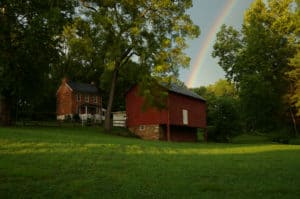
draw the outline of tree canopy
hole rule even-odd
[[[53,1],[43,1],[33,0],[29,1],[9,0],[2,0],[0,3],[0,21],[1,25],[0,32],[0,91],[1,101],[0,106],[4,109],[8,109],[7,114],[18,104],[29,104],[37,100],[42,89],[45,85],[43,80],[48,79],[49,69],[53,63],[58,62],[58,52],[57,45],[59,42],[59,35],[65,23],[70,20],[74,9],[75,1],[71,0]],[[10,118],[8,116],[6,121],[9,122]]]
[[[221,142],[228,142],[234,136],[242,132],[241,125],[242,123],[240,119],[239,104],[239,100],[236,89],[233,84],[228,81],[224,79],[220,79],[220,80],[213,84],[205,87],[202,87],[191,89],[195,92],[206,99],[207,111],[208,140],[216,141]]]
[[[288,123],[286,115],[289,111],[289,104],[283,99],[289,90],[290,84],[289,78],[286,74],[290,69],[289,63],[290,58],[294,56],[296,51],[297,38],[295,34],[297,25],[299,24],[299,18],[295,17],[294,1],[290,0],[271,0],[266,2],[262,0],[256,0],[246,12],[241,32],[229,26],[223,25],[221,29],[217,34],[217,40],[214,46],[213,56],[219,58],[219,64],[225,71],[228,79],[234,82],[237,87],[245,120],[249,130],[259,129],[268,131],[273,129],[280,128]]]
[[[132,61],[141,67],[136,77],[141,86],[143,95],[150,95],[153,82],[160,81],[164,81],[168,82],[177,78],[179,67],[188,67],[190,59],[183,51],[187,47],[186,38],[193,38],[199,36],[199,29],[192,21],[185,11],[192,6],[192,0],[178,0],[174,1],[168,0],[150,0],[132,1],[124,0],[116,1],[105,0],[103,1],[82,1],[81,20],[88,24],[91,34],[80,35],[81,33],[78,28],[74,37],[84,38],[86,45],[93,46],[85,49],[94,55],[101,56],[102,62],[99,62],[97,67],[103,69],[104,73],[111,73],[111,83],[106,115],[106,121],[105,125],[106,129],[110,129],[110,117],[115,91],[116,84],[122,68],[127,68],[131,66]],[[70,52],[74,52],[71,48]]]

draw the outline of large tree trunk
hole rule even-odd
[[[110,89],[109,99],[108,101],[107,108],[105,116],[105,122],[104,127],[106,131],[110,131],[111,129],[112,124],[111,123],[111,116],[112,106],[114,98],[115,90],[118,74],[118,70],[116,67],[113,72],[111,88]]]
[[[297,136],[298,136],[297,124],[296,121],[293,111],[291,107],[289,107],[291,117],[294,129],[294,135]]]
[[[110,89],[109,99],[108,101],[107,108],[105,116],[105,120],[104,127],[106,131],[110,131],[112,126],[111,121],[111,114],[114,97],[116,84],[117,83],[118,73],[120,68],[127,63],[130,58],[132,57],[133,53],[131,53],[132,48],[130,48],[126,50],[125,51],[120,58],[120,59],[115,62],[115,67],[113,72],[111,88]]]
[[[0,125],[6,126],[10,126],[12,124],[11,115],[11,107],[10,100],[6,97],[0,96]]]

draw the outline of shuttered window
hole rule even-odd
[[[184,125],[188,125],[188,110],[183,109],[182,111],[183,119],[183,123]]]

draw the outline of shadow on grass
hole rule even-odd
[[[265,151],[257,153],[232,154],[226,153],[212,153],[200,154],[180,152],[170,153],[163,150],[158,153],[159,149],[152,153],[147,147],[143,149],[133,146],[110,145],[92,146],[84,146],[85,148],[75,145],[62,150],[60,146],[44,148],[32,148],[32,153],[6,153],[1,149],[0,180],[0,195],[7,198],[53,197],[57,198],[74,197],[129,198],[200,198],[296,198],[300,197],[299,149]],[[35,150],[47,150],[42,152],[36,153]],[[11,150],[16,150],[12,146]],[[141,152],[132,152],[144,150]],[[51,151],[56,148],[56,151]]]
[[[4,129],[0,128],[0,198],[70,198],[74,197],[89,198],[300,198],[300,146],[294,145],[264,144],[239,145],[235,144],[206,144],[174,143],[146,141],[119,137],[101,133],[101,129],[59,129],[27,128],[23,129],[13,128]]]

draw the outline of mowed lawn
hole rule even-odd
[[[300,145],[259,144],[170,143],[155,141],[145,141],[134,138],[127,138],[104,134],[102,128],[0,128],[0,198],[231,198],[291,198],[300,199]]]

